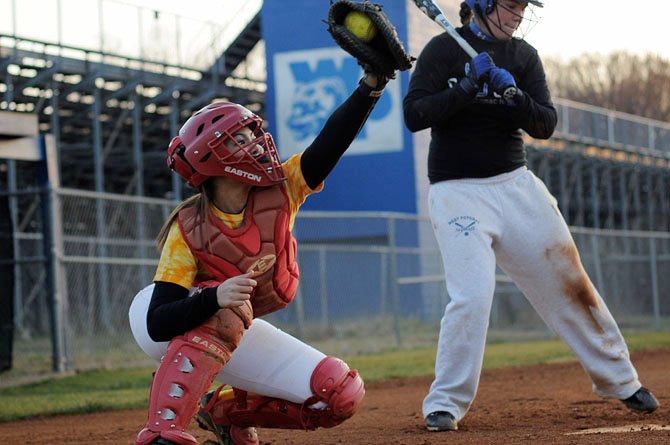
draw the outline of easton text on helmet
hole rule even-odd
[[[261,182],[262,178],[258,175],[239,169],[233,168],[235,167],[226,166],[224,169],[225,172],[229,173],[252,180],[257,182]]]

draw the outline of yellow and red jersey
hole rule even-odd
[[[197,274],[202,271],[201,267],[187,245],[177,224],[173,223],[171,227],[165,244],[163,248],[155,276],[153,281],[164,281],[177,284],[187,289],[191,287]],[[281,165],[287,178],[285,185],[289,201],[290,214],[289,223],[289,229],[293,228],[297,211],[310,194],[321,191],[323,183],[312,190],[305,182],[300,165],[300,154],[291,157]],[[240,226],[244,219],[245,211],[235,214],[225,213],[212,205],[211,209],[214,215],[222,221],[227,227],[236,228]]]

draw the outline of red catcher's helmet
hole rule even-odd
[[[181,128],[178,136],[174,137],[169,146],[167,162],[169,168],[176,172],[192,186],[198,188],[208,177],[227,176],[247,184],[259,186],[269,186],[286,179],[272,136],[262,129],[262,119],[242,105],[226,102],[216,102],[206,106],[192,115]],[[253,132],[253,139],[245,144],[239,144],[233,135],[243,127],[247,127]],[[248,150],[257,145],[263,147],[263,153],[255,157],[250,154]]]

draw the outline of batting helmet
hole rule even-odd
[[[493,12],[497,2],[496,0],[465,0],[465,3],[469,6],[471,10],[480,15],[485,16]],[[519,3],[530,3],[538,7],[543,7],[543,3],[537,0],[513,0]]]
[[[269,186],[286,179],[272,136],[262,129],[262,119],[242,105],[226,102],[216,102],[206,106],[192,115],[181,128],[178,136],[174,137],[169,145],[167,163],[169,168],[175,171],[192,186],[197,188],[209,177],[226,176],[251,185]],[[238,131],[247,126],[253,134],[252,140],[241,144],[234,136]],[[260,146],[264,150],[255,150],[258,154],[252,155],[250,148]]]

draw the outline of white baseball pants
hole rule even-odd
[[[310,380],[315,367],[326,355],[282,331],[263,320],[258,318],[253,320],[251,327],[245,331],[239,346],[234,352],[230,360],[217,375],[216,380],[236,388],[297,403],[302,403],[313,395],[310,386]],[[151,284],[139,292],[134,299],[129,310],[130,327],[137,343],[144,352],[157,361],[166,353],[168,342],[155,342],[148,335],[146,322],[148,309],[154,285]],[[319,409],[322,401],[312,406]]]
[[[592,380],[594,392],[600,396],[622,399],[631,396],[641,385],[624,340],[614,319],[584,270],[569,230],[557,207],[557,203],[542,181],[526,168],[488,178],[449,180],[431,185],[428,196],[430,217],[442,256],[447,290],[450,298],[441,321],[435,369],[435,378],[423,403],[424,417],[435,411],[449,411],[458,421],[466,414],[475,396],[479,381],[495,284],[496,263],[513,280],[548,326],[572,349]]]

